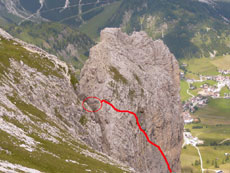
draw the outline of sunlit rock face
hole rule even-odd
[[[82,98],[93,96],[109,101],[117,108],[123,110],[129,110],[135,112],[139,119],[141,126],[146,132],[151,140],[161,147],[167,158],[171,167],[174,172],[180,172],[180,155],[183,136],[183,121],[181,115],[181,107],[179,93],[179,69],[178,64],[174,56],[161,40],[154,41],[143,32],[135,32],[130,36],[124,33],[120,29],[114,28],[106,28],[101,33],[101,41],[90,50],[90,58],[88,59],[81,72],[81,77],[78,90],[78,95]],[[131,166],[138,172],[153,173],[153,172],[164,173],[168,172],[167,166],[160,152],[154,146],[147,142],[146,138],[137,126],[134,116],[127,113],[121,113],[117,112],[107,104],[104,104],[101,110],[95,113],[88,114],[91,118],[87,128],[91,138],[92,139],[88,140],[90,145]]]

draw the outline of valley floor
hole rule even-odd
[[[208,67],[202,68],[198,68],[195,60],[183,62],[183,66],[181,86],[181,96],[183,103],[185,124],[184,141],[181,157],[182,165],[182,173],[186,173],[190,172],[195,173],[206,173],[222,171],[225,173],[230,173],[230,101],[229,97],[230,89],[229,85],[230,81],[229,77],[230,67],[227,67],[228,62],[224,63],[221,61],[228,61],[229,58],[223,57],[211,59],[206,58],[196,60],[198,61],[206,61],[206,65],[208,63],[213,65],[212,70]]]

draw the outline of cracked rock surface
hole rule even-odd
[[[165,154],[173,171],[180,172],[180,155],[183,136],[183,121],[181,115],[181,106],[179,92],[179,70],[178,63],[173,55],[161,40],[154,41],[143,32],[135,32],[130,36],[124,33],[120,29],[114,28],[106,28],[101,33],[101,41],[90,50],[90,57],[82,69],[78,91],[79,96],[83,98],[93,96],[109,101],[117,108],[121,110],[129,110],[136,113],[142,128],[146,131],[151,141],[160,146]],[[91,118],[88,124],[88,128],[91,138],[87,141],[91,146],[100,151],[104,152],[113,157],[134,168],[136,172],[153,173],[165,173],[169,171],[163,158],[157,148],[148,143],[144,135],[139,129],[133,116],[127,113],[120,113],[115,111],[108,105],[104,104],[102,109],[95,113],[85,114]]]

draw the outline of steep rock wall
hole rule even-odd
[[[130,36],[115,28],[106,28],[101,33],[101,41],[90,50],[90,57],[81,71],[81,77],[78,90],[78,93],[81,99],[91,96],[95,96],[101,99],[104,99],[110,102],[117,108],[123,110],[129,110],[136,113],[142,127],[146,132],[151,140],[158,145],[160,145],[168,160],[171,167],[174,172],[180,172],[180,155],[183,136],[183,123],[181,115],[181,106],[179,94],[179,69],[178,64],[175,58],[161,40],[154,41],[148,37],[146,33],[142,32],[135,32]],[[119,113],[115,111],[109,106],[104,104],[102,110],[94,113],[85,113],[90,120],[86,127],[91,137],[85,139],[91,146],[110,155],[131,166],[138,172],[151,173],[165,173],[169,171],[163,158],[157,148],[148,143],[145,137],[140,131],[133,116],[127,113]],[[87,103],[94,110],[93,104]]]

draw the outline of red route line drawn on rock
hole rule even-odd
[[[158,148],[158,149],[163,157],[167,165],[169,172],[172,173],[172,170],[165,155],[162,150],[161,147],[156,144],[150,140],[148,136],[144,130],[142,129],[137,116],[135,113],[127,110],[121,110],[117,109],[114,105],[109,102],[105,100],[100,100],[99,98],[95,97],[88,97],[83,100],[82,105],[83,109],[87,111],[88,112],[97,112],[102,109],[103,103],[105,103],[112,107],[115,111],[123,113],[128,113],[134,115],[134,116],[136,120],[136,122],[140,130],[145,136],[148,142],[155,147]],[[85,101],[89,99],[98,99],[96,100],[100,101],[101,106],[96,110],[95,111],[91,111],[85,108],[84,105]]]

